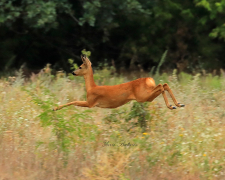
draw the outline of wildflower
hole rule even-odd
[[[178,135],[181,137],[183,137],[183,134]]]
[[[203,154],[204,158],[206,155],[207,154]]]
[[[140,137],[143,138],[145,137]]]
[[[149,133],[143,133],[143,135],[147,135]]]

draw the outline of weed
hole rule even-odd
[[[0,98],[2,105],[0,109],[0,177],[4,179],[123,179],[224,179],[225,154],[224,147],[225,135],[225,119],[224,110],[225,106],[224,77],[214,76],[209,74],[192,76],[184,73],[177,75],[175,70],[172,75],[164,74],[158,76],[158,81],[161,83],[168,82],[176,98],[187,106],[172,111],[167,108],[162,96],[157,97],[153,102],[144,103],[130,102],[121,107],[115,109],[87,108],[71,106],[55,112],[51,111],[54,106],[71,101],[85,99],[84,79],[70,75],[66,76],[62,71],[60,75],[54,76],[47,70],[32,76],[30,80],[25,81],[21,69],[15,78],[1,78],[0,83]],[[95,72],[94,77],[97,83],[111,85],[126,82],[126,77],[112,76],[109,68],[103,66]],[[72,70],[77,67],[71,59],[70,61]],[[116,146],[103,146],[105,141]]]

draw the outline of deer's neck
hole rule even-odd
[[[85,83],[86,87],[86,91],[88,91],[97,85],[95,83],[94,81],[92,68],[90,68],[90,70],[88,74],[84,75]]]

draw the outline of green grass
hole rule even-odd
[[[54,106],[76,100],[85,100],[85,86],[83,78],[75,78],[71,75],[59,74],[54,77],[50,74],[42,72],[25,81],[21,73],[18,73],[15,79],[5,77],[0,79],[0,98],[1,102],[0,113],[0,179],[87,179],[118,179],[122,180],[171,179],[225,179],[225,168],[225,93],[223,85],[225,81],[223,77],[208,75],[202,76],[198,75],[194,76],[182,73],[177,76],[175,70],[172,75],[164,74],[156,77],[157,83],[168,83],[178,101],[187,106],[172,111],[167,108],[161,95],[152,102],[140,106],[133,101],[121,107],[115,109],[87,108],[71,106],[55,112],[51,111]],[[97,84],[113,85],[128,81],[126,77],[113,77],[107,69],[96,71],[95,78]],[[147,127],[144,134],[138,122],[143,120],[144,113]],[[103,146],[107,142],[113,146]],[[171,105],[173,100],[169,99]],[[143,111],[139,112],[142,107]]]

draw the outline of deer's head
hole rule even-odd
[[[83,76],[89,73],[90,72],[92,72],[91,64],[90,60],[85,56],[87,55],[81,55],[81,60],[82,58],[83,64],[78,68],[80,69],[75,70],[72,74],[76,76]]]

